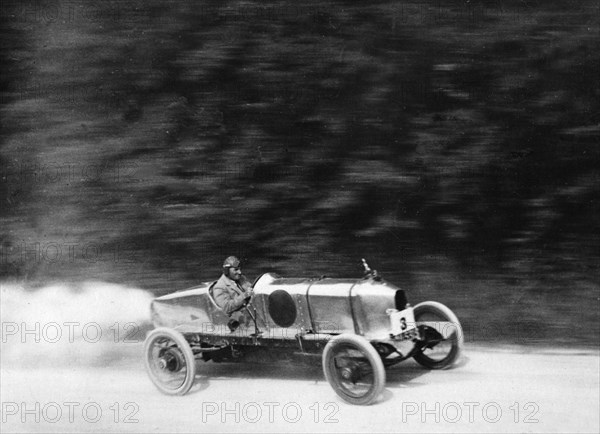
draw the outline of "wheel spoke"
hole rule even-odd
[[[150,364],[154,375],[167,387],[171,389],[177,389],[185,382],[188,368],[184,357],[180,350],[177,349],[176,343],[168,339],[157,339],[151,349],[151,360]]]
[[[145,345],[146,366],[149,376],[158,389],[167,394],[185,394],[193,384],[195,372],[195,359],[191,348],[188,342],[182,334],[172,329],[161,328],[155,330],[147,337]]]
[[[335,371],[336,380],[339,386],[349,395],[356,398],[360,398],[369,392],[372,388],[374,384],[373,370],[366,358],[359,349],[348,346],[342,346],[335,354],[332,359]]]
[[[338,395],[347,402],[358,405],[367,405],[376,400],[381,393],[385,385],[385,369],[381,358],[374,345],[361,336],[350,334],[342,334],[330,340],[324,349],[322,363],[326,379]]]
[[[414,307],[415,315],[415,320],[420,331],[422,341],[418,343],[419,347],[418,352],[413,356],[419,363],[429,368],[437,369],[449,366],[455,361],[460,353],[463,338],[462,333],[462,329],[456,317],[448,308],[441,304],[436,302],[424,302]]]

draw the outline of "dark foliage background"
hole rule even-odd
[[[230,253],[242,257],[249,277],[271,270],[287,276],[361,276],[360,257],[365,257],[389,280],[409,289],[412,302],[435,298],[451,306],[464,321],[468,339],[499,342],[599,344],[599,223],[600,51],[598,2],[401,1],[352,2],[152,1],[2,2],[1,250],[0,270],[4,279],[25,279],[34,285],[56,280],[98,279],[139,285],[160,294],[218,277],[220,262]]]

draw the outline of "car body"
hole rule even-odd
[[[145,346],[145,362],[150,378],[161,391],[168,394],[186,394],[193,385],[197,361],[232,362],[304,359],[311,363],[320,358],[326,378],[341,398],[353,404],[369,404],[375,401],[385,386],[385,369],[412,356],[426,368],[437,369],[453,366],[459,356],[463,343],[462,329],[456,316],[445,306],[436,302],[424,302],[413,307],[408,304],[405,290],[385,281],[363,261],[365,276],[360,279],[304,278],[283,278],[267,272],[254,281],[251,305],[244,307],[248,321],[233,332],[228,326],[229,316],[213,301],[212,288],[216,282],[208,282],[193,288],[159,297],[151,303],[151,317],[156,329],[149,333]]]

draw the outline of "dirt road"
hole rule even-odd
[[[324,380],[320,367],[199,364],[199,374],[191,393],[183,397],[169,397],[160,394],[148,380],[140,358],[126,359],[115,365],[90,367],[64,364],[43,367],[1,366],[2,432],[324,432],[599,432],[599,355],[592,351],[532,351],[525,348],[499,351],[480,347],[467,346],[464,357],[457,368],[445,371],[426,371],[410,360],[388,371],[386,389],[380,401],[369,407],[352,406],[342,402]]]

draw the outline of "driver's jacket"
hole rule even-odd
[[[239,310],[244,306],[247,295],[245,291],[250,289],[251,285],[245,277],[241,276],[240,281],[236,282],[223,274],[219,279],[213,288],[213,294],[216,304],[224,310],[226,314],[230,315]]]

